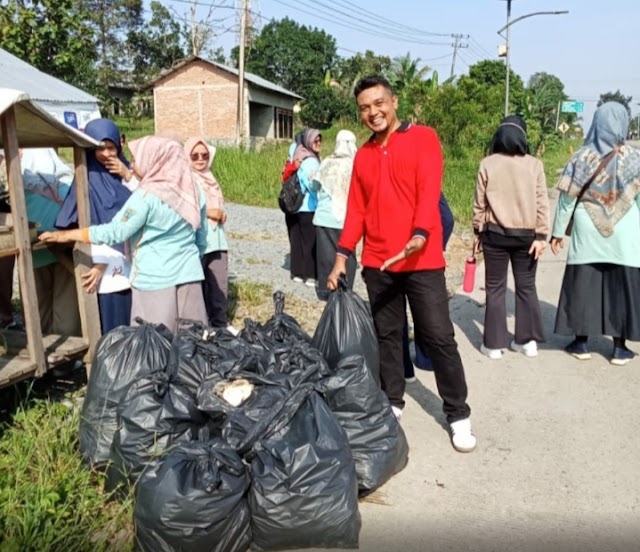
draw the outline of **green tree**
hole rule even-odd
[[[337,62],[336,41],[332,36],[321,30],[301,25],[290,19],[286,18],[268,23],[254,40],[251,47],[247,49],[246,69],[289,90],[305,96],[318,84],[322,83],[327,70],[332,69]],[[232,59],[237,67],[238,48],[232,49]]]
[[[98,51],[98,83],[100,94],[106,100],[108,96],[108,85],[113,82],[123,80],[123,74],[131,70],[132,54],[126,39],[129,34],[133,33],[143,25],[143,17],[144,9],[142,0],[84,0],[85,7],[90,13],[90,20],[96,36],[95,46]]]
[[[135,80],[139,83],[145,82],[151,77],[163,69],[169,68],[177,61],[185,57],[185,51],[182,44],[181,25],[172,15],[167,8],[157,1],[152,1],[150,5],[151,17],[144,27],[131,31],[128,35],[127,42],[133,54],[131,61]]]
[[[620,103],[626,107],[631,116],[631,108],[630,108],[633,97],[631,96],[624,96],[619,89],[615,92],[608,92],[601,94],[597,106],[599,107],[605,103],[612,101]]]
[[[566,113],[558,115],[559,104],[568,98],[564,91],[564,85],[560,79],[554,75],[543,72],[537,72],[530,77],[525,94],[523,113],[527,119],[537,121],[543,135],[554,133],[556,129],[556,121],[566,122],[574,125],[576,118],[575,114]]]
[[[426,75],[432,70],[427,66],[420,67],[420,58],[412,59],[408,52],[406,56],[395,57],[386,76],[398,98],[398,113],[400,118],[416,120],[429,99],[438,90],[438,76],[436,71],[429,80]]]
[[[501,60],[483,60],[470,67],[468,77],[474,81],[484,86],[491,87],[497,87],[502,90],[502,102],[504,111],[504,103],[506,83],[506,68],[505,63]],[[510,68],[509,77],[509,98],[510,112],[515,113],[521,111],[524,101],[524,84],[522,78],[518,75]]]
[[[350,95],[355,85],[360,78],[373,75],[382,75],[386,74],[390,71],[392,62],[390,57],[377,55],[372,50],[367,50],[364,54],[358,53],[351,57],[342,59],[338,62],[336,72],[338,81],[343,89],[347,89]]]
[[[76,86],[91,91],[95,91],[95,74],[93,66],[95,60],[94,31],[84,23],[89,16],[82,1],[76,0],[8,0],[0,5],[0,42],[3,48],[43,71]]]
[[[327,86],[323,84],[318,84],[309,89],[301,107],[300,118],[303,124],[313,128],[324,129],[328,128],[338,119],[351,116],[355,118],[355,103],[335,86]]]

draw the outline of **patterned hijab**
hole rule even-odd
[[[357,150],[356,137],[350,130],[340,130],[337,135],[335,148],[333,154],[322,161],[318,170],[313,178],[320,183],[321,187],[331,198],[331,210],[337,220],[343,223],[345,218],[347,202],[353,165],[353,160]]]
[[[208,144],[204,137],[199,136],[190,138],[185,142],[184,149],[186,155],[189,159],[196,145],[201,144],[209,151],[209,159],[204,170],[200,171],[191,168],[193,174],[196,180],[205,194],[207,209],[224,209],[224,201],[222,189],[212,173],[212,166],[216,151],[216,148]],[[209,219],[210,225],[216,226],[218,222]]]
[[[199,228],[201,223],[199,190],[191,171],[188,160],[181,145],[176,141],[158,136],[148,136],[131,142],[129,146],[135,161],[136,172],[141,176],[139,187],[149,193],[157,197],[168,206],[172,208],[188,223],[195,229]]]
[[[596,170],[602,158],[621,144],[621,148],[584,194],[582,201],[595,226],[603,236],[608,237],[613,233],[615,224],[624,216],[631,207],[640,191],[640,150],[624,145],[630,122],[628,110],[618,102],[607,102],[597,109],[590,129],[583,145],[572,157],[565,169],[558,183],[558,189],[576,198],[583,186]]]

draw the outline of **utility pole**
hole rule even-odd
[[[509,115],[509,104],[510,82],[510,30],[511,10],[511,6],[512,0],[507,0],[506,42],[506,74],[505,97],[505,117]]]
[[[460,40],[464,38],[468,39],[470,35],[454,34],[450,36],[454,39],[454,44],[451,45],[454,49],[451,70],[451,77],[453,77],[455,73],[455,67],[457,56],[457,52],[459,48],[467,48],[470,46],[467,44],[460,44]]]
[[[248,4],[248,0],[242,0],[240,33],[239,50],[238,94],[236,140],[236,145],[240,145],[243,133],[244,109],[244,99],[245,51],[246,35]]]

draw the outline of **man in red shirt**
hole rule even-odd
[[[445,263],[442,248],[442,228],[439,209],[443,171],[442,149],[436,133],[432,128],[400,122],[397,116],[397,100],[387,80],[381,77],[365,77],[358,82],[354,91],[361,120],[375,134],[358,151],[355,158],[344,227],[339,242],[335,264],[327,283],[329,289],[336,289],[339,276],[346,272],[346,260],[364,236],[362,265],[379,343],[381,384],[398,419],[405,404],[403,398],[405,388],[402,335],[407,299],[414,317],[416,342],[432,358],[437,386],[450,427],[453,447],[460,452],[470,452],[476,448],[476,439],[471,430],[466,381],[449,314],[447,293],[444,273]]]

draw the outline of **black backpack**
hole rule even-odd
[[[278,201],[280,209],[286,214],[293,214],[297,212],[303,204],[304,196],[298,176],[297,171],[286,179],[282,186]]]

